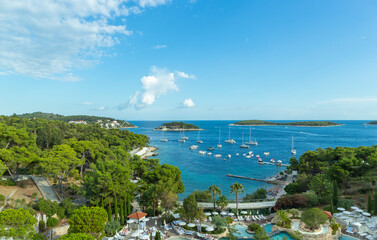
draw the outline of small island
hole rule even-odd
[[[365,124],[366,125],[377,125],[377,119],[376,121],[372,121]]]
[[[161,131],[199,131],[204,129],[201,129],[197,126],[196,125],[182,122],[170,122],[168,123],[164,123],[160,126],[154,129],[154,130]]]
[[[244,121],[239,121],[229,125],[238,126],[289,126],[310,127],[323,127],[337,126],[342,125],[331,121],[306,121],[286,122],[287,123],[274,122],[259,120],[242,120]]]

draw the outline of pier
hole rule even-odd
[[[258,181],[267,183],[272,184],[278,185],[282,185],[282,182],[278,180],[261,179],[254,178],[250,177],[241,176],[237,175],[227,174],[227,177],[239,178],[244,179]]]

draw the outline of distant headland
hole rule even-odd
[[[197,126],[196,125],[182,122],[170,122],[168,123],[164,123],[160,126],[154,129],[154,130],[161,131],[199,131],[204,129],[201,129]]]
[[[372,121],[365,124],[366,125],[377,125],[377,119],[376,121]]]
[[[284,123],[276,122],[272,122],[260,120],[242,120],[244,121],[239,121],[229,125],[238,126],[290,126],[311,127],[323,127],[338,126],[342,124],[340,124],[330,121],[304,121],[288,122]]]
[[[27,113],[19,115],[13,115],[22,118],[26,118],[28,119],[37,118],[49,120],[56,120],[65,122],[71,124],[77,124],[90,125],[99,124],[103,128],[111,129],[132,128],[137,127],[129,122],[122,120],[118,120],[113,118],[83,115],[78,115],[66,116],[58,114],[50,113],[36,112],[31,113]]]

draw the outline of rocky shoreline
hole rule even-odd
[[[156,128],[152,130],[159,131],[164,131],[177,132],[192,131],[202,131],[206,129],[174,129],[162,128],[158,129],[160,128]]]

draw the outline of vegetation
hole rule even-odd
[[[248,227],[248,230],[252,232],[254,232],[260,229],[261,228],[262,228],[259,224],[255,223],[251,223]]]
[[[321,209],[317,208],[311,208],[313,209],[309,209],[302,213],[301,218],[301,219],[306,225],[309,229],[313,230],[319,228],[320,225],[326,223],[326,222],[328,219],[327,215],[325,215]]]
[[[102,208],[98,207],[85,207],[85,206],[75,210],[69,219],[69,233],[87,233],[97,238],[103,233],[106,221],[107,221],[107,215],[106,211]]]
[[[34,232],[34,226],[37,222],[36,218],[28,211],[23,209],[8,209],[0,212],[0,236],[18,238],[31,238]]]
[[[242,120],[244,121],[239,121],[234,123],[234,125],[251,125],[249,126],[259,125],[286,126],[300,126],[317,127],[334,126],[341,125],[339,124],[334,122],[328,121],[308,121],[292,122],[282,123],[276,122],[272,122],[260,120]]]
[[[244,189],[243,185],[236,182],[232,186],[231,184],[231,189],[230,193],[232,194],[235,193],[236,195],[236,210],[238,214],[238,198],[239,193],[243,193],[244,192],[243,188]]]
[[[247,202],[251,200],[262,199],[266,199],[267,197],[267,190],[264,188],[260,188],[258,189],[253,193],[251,195],[247,194],[243,199],[244,202]]]
[[[57,218],[53,217],[49,217],[47,220],[47,227],[51,228],[55,227],[59,224],[59,220]]]
[[[216,196],[215,196],[216,194],[221,195],[221,189],[215,185],[211,185],[208,190],[211,192],[212,192],[213,196],[213,201],[214,207],[213,207],[215,210],[216,206]]]
[[[282,210],[278,210],[280,211],[277,211],[277,222],[276,224],[281,227],[286,228],[290,228],[291,224],[291,220],[288,215],[286,211]]]
[[[94,124],[111,122],[116,121],[120,124],[119,128],[134,127],[134,125],[128,122],[122,120],[118,120],[113,118],[105,117],[92,116],[84,115],[77,115],[67,116],[51,113],[35,112],[33,113],[27,113],[19,115],[13,115],[21,118],[32,119],[36,119],[36,118],[48,120],[56,120],[68,123],[68,122],[73,121],[84,121],[88,124],[90,125]]]
[[[155,128],[155,130],[169,130],[173,131],[180,130],[199,130],[201,129],[197,126],[196,125],[182,122],[170,122],[168,123],[164,123],[159,127]]]
[[[377,125],[377,121],[370,121],[372,122],[368,122],[367,125]]]
[[[95,240],[95,239],[92,235],[84,233],[68,233],[70,234],[66,234],[59,238],[58,240]]]
[[[204,217],[204,213],[202,209],[198,207],[198,205],[194,194],[190,194],[187,198],[184,199],[182,207],[180,212],[182,217],[188,221],[186,222],[193,222],[194,219],[198,219],[201,221]]]

